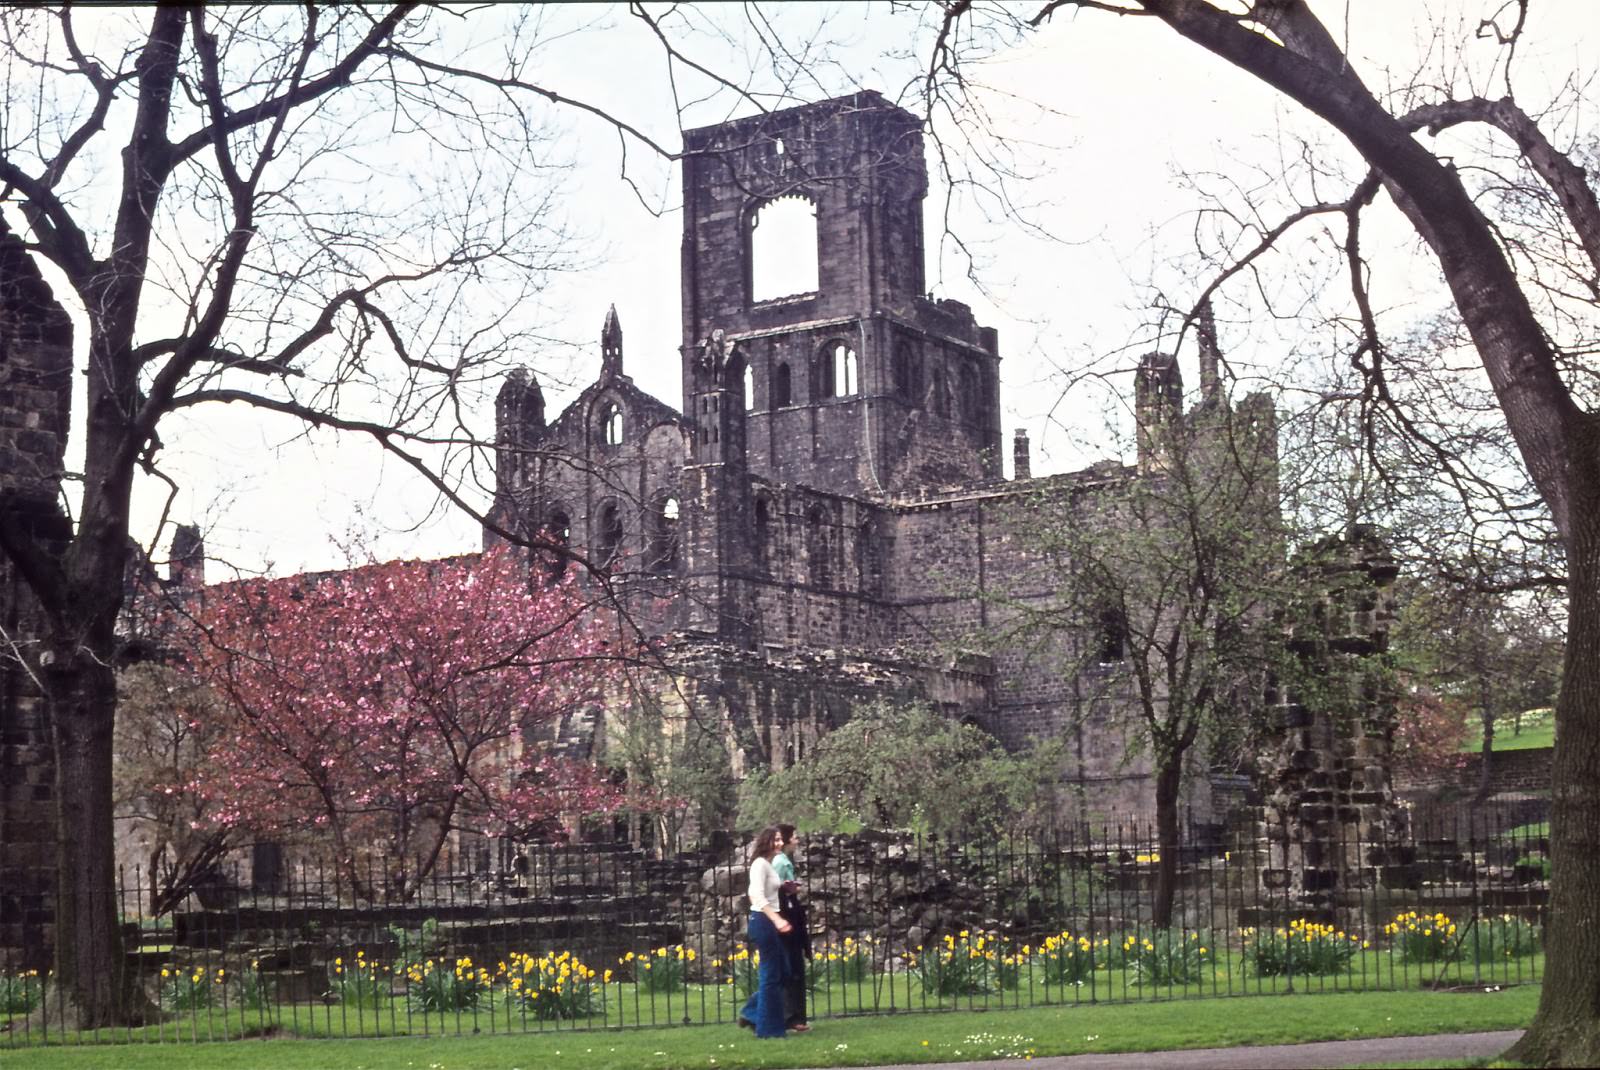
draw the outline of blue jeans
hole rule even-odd
[[[758,986],[738,1015],[753,1023],[757,1038],[783,1038],[785,1034],[785,1020],[783,987],[787,960],[781,937],[772,921],[761,913],[751,913],[747,937],[760,956]]]

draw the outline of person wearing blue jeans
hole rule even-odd
[[[740,1025],[753,1028],[758,1038],[781,1038],[785,1037],[784,981],[787,971],[787,958],[781,934],[788,932],[792,926],[779,913],[779,891],[781,882],[772,864],[772,857],[778,851],[781,836],[777,827],[767,827],[758,836],[751,854],[749,896],[752,905],[747,935],[760,958],[757,988],[738,1015]]]

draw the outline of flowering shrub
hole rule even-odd
[[[1159,930],[1150,936],[1126,935],[1120,947],[1112,944],[1113,958],[1120,958],[1121,964],[1135,974],[1135,983],[1142,985],[1184,985],[1201,980],[1205,966],[1211,962],[1213,955],[1209,937],[1199,932],[1177,933],[1170,930]]]
[[[213,975],[202,966],[163,968],[161,972],[162,981],[159,993],[159,1004],[167,1010],[188,1011],[210,1008],[220,995],[220,987],[226,983],[226,970],[219,967]]]
[[[468,1010],[476,1007],[485,994],[492,988],[493,979],[485,969],[475,966],[469,956],[455,959],[454,967],[430,959],[419,965],[414,963],[405,967],[405,975],[410,984],[406,993],[413,1009],[426,1013],[441,1013]]]
[[[1513,915],[1503,914],[1497,916],[1479,918],[1469,927],[1463,943],[1466,954],[1477,962],[1501,961],[1535,954],[1541,947],[1541,934],[1537,926]]]
[[[42,995],[43,983],[36,969],[14,975],[0,975],[0,1014],[7,1015],[29,1014],[38,1004]]]
[[[1415,910],[1398,915],[1393,922],[1385,926],[1385,934],[1391,937],[1393,950],[1399,953],[1403,961],[1410,963],[1437,962],[1458,958],[1461,948],[1457,936],[1457,925],[1446,914],[1419,915]]]
[[[366,960],[364,951],[358,950],[355,959],[347,965],[342,956],[336,958],[329,968],[330,996],[343,1005],[350,1007],[377,1007],[390,996],[390,977],[388,973],[380,974],[376,964]]]
[[[1074,937],[1070,932],[1064,931],[1059,934],[1046,937],[1035,949],[1024,947],[1024,954],[1032,951],[1034,961],[1040,964],[1043,982],[1049,986],[1074,986],[1083,984],[1097,965],[1104,967],[1110,941],[1104,937],[1097,943],[1084,936]]]
[[[696,958],[696,951],[679,944],[667,947],[659,947],[640,955],[629,952],[619,960],[619,965],[632,968],[634,979],[644,991],[655,993],[682,991],[686,987],[688,967]]]
[[[604,984],[611,980],[613,971],[607,970],[602,977],[567,951],[537,958],[523,953],[511,953],[508,961],[500,964],[499,974],[505,977],[510,999],[525,1012],[541,1019],[576,1019],[593,1014]]]
[[[1253,927],[1240,930],[1245,968],[1259,976],[1302,975],[1326,975],[1350,970],[1357,951],[1369,945],[1356,934],[1348,934],[1334,926],[1296,918],[1287,928],[1280,927],[1270,930],[1259,930]]]

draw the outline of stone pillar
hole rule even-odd
[[[1025,429],[1017,428],[1014,433],[1013,448],[1014,480],[1026,480],[1031,478],[1031,470],[1030,447],[1028,435]]]
[[[1299,566],[1306,596],[1292,615],[1288,643],[1293,666],[1271,696],[1274,752],[1268,762],[1263,830],[1269,851],[1261,892],[1296,915],[1337,920],[1342,908],[1357,905],[1349,895],[1382,879],[1392,883],[1406,824],[1391,787],[1391,760],[1396,701],[1387,658],[1388,633],[1395,616],[1392,583],[1399,569],[1372,527],[1357,524],[1344,536],[1323,540]]]

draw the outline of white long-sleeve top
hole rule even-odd
[[[752,912],[761,912],[770,906],[774,910],[778,909],[779,901],[780,880],[770,860],[758,857],[751,864],[749,871],[750,882],[748,891]]]

